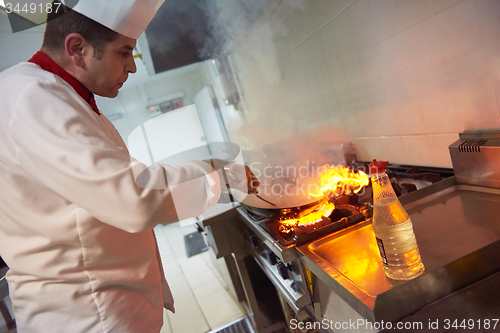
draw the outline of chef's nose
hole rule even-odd
[[[132,56],[131,59],[127,64],[126,67],[126,72],[131,73],[136,73],[137,69],[136,62],[135,64],[135,60]]]

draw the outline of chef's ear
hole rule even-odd
[[[84,67],[84,56],[87,50],[86,49],[90,46],[84,37],[77,33],[71,33],[66,37],[65,42],[65,51],[67,56],[74,65],[78,67]]]

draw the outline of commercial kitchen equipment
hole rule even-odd
[[[496,163],[500,158],[500,131],[461,132],[458,140],[449,146],[455,175],[400,197],[413,222],[416,236],[426,270],[424,274],[410,281],[393,281],[385,277],[374,237],[368,208],[358,204],[346,203],[358,208],[359,212],[339,219],[345,228],[338,230],[326,223],[332,230],[319,231],[316,237],[296,237],[294,242],[277,235],[270,226],[272,220],[252,217],[244,207],[236,208],[236,215],[242,223],[232,220],[226,221],[225,227],[231,254],[235,258],[245,289],[243,257],[250,254],[274,284],[285,304],[297,314],[304,311],[317,321],[327,319],[334,323],[360,319],[372,323],[420,322],[426,324],[433,320],[476,319],[476,325],[495,318],[500,312],[500,204],[500,171]],[[440,174],[427,175],[432,181],[449,176],[449,169]],[[258,331],[271,332],[268,327],[256,325]],[[373,328],[365,331],[373,332],[379,329]],[[245,290],[248,297],[252,290]]]

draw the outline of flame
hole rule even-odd
[[[363,187],[369,185],[369,178],[364,172],[360,171],[356,173],[347,167],[342,165],[335,166],[326,164],[322,167],[323,169],[320,175],[320,184],[318,194],[308,193],[312,196],[317,197],[322,197],[333,194],[337,196],[344,194],[358,193]],[[293,232],[298,225],[307,225],[316,223],[322,220],[323,216],[327,217],[331,215],[336,206],[332,203],[328,201],[309,214],[297,219],[287,219],[278,221],[281,223],[279,228],[280,232],[285,233]]]
[[[308,193],[312,196],[317,197],[321,197],[326,195],[330,192],[338,196],[344,194],[358,193],[365,186],[369,185],[369,178],[364,172],[360,171],[356,173],[349,168],[343,165],[338,165],[336,166],[327,164],[323,166],[324,170],[323,169],[320,175],[320,185],[317,193]]]
[[[321,221],[323,216],[328,216],[332,213],[335,208],[334,203],[326,202],[320,206],[320,207],[309,214],[297,219],[290,219],[280,220],[281,226],[280,224],[279,230],[284,233],[288,233],[294,231],[297,226],[301,225],[305,225]]]

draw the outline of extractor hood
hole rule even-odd
[[[149,69],[154,68],[155,74],[209,59],[216,58],[228,51],[224,49],[228,42],[239,37],[253,27],[259,20],[274,4],[279,3],[279,0],[232,0],[228,1],[206,0],[166,0],[160,8],[145,32],[152,65],[146,64]]]
[[[146,30],[146,35],[155,73],[159,73],[209,59],[210,55],[203,49],[209,45],[212,39],[209,30],[209,18],[207,10],[207,5],[205,0],[166,0]]]

